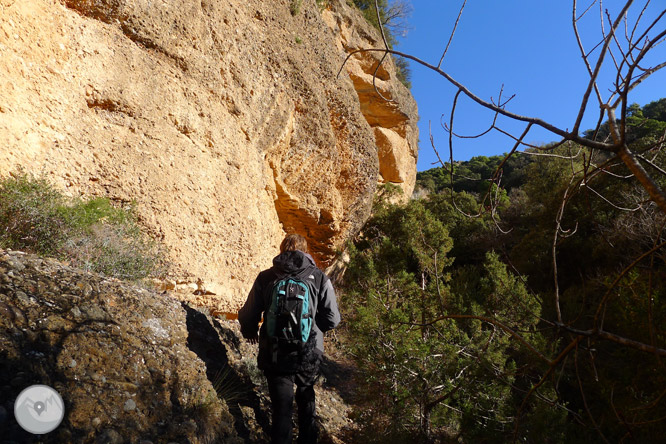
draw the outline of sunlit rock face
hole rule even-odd
[[[354,49],[382,46],[378,34],[344,0],[333,1],[323,10],[314,2],[304,2],[296,15],[290,13],[291,1],[231,0],[227,1],[69,0],[0,0],[0,177],[20,169],[46,177],[69,195],[103,195],[122,205],[134,204],[142,224],[168,247],[177,289],[187,293],[197,280],[206,304],[229,310],[239,307],[258,271],[268,266],[285,232],[296,231],[305,235],[319,264],[326,267],[347,238],[358,231],[368,216],[377,183],[395,182],[410,196],[414,185],[417,153],[416,105],[406,89],[396,80],[394,64],[385,61],[374,75],[380,53],[358,53],[342,64]]]

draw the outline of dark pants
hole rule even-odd
[[[317,430],[315,418],[315,396],[314,385],[318,372],[312,373],[280,374],[269,372],[265,372],[267,379],[272,406],[272,417],[271,444],[292,444],[292,418],[294,395],[294,384],[296,384],[296,392],[295,397],[298,410],[298,423],[299,429],[298,444],[313,444],[317,442]]]

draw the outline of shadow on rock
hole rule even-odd
[[[217,321],[184,303],[183,308],[187,311],[186,319],[188,335],[187,346],[206,364],[206,374],[220,398],[224,400],[235,419],[235,426],[237,434],[247,442],[266,442],[265,431],[269,430],[270,425],[268,416],[261,406],[260,400],[248,375],[243,374],[230,365],[227,346],[232,347],[238,350],[240,346],[239,339],[233,332],[227,330]]]

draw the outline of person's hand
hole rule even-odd
[[[258,338],[259,337],[255,336],[251,338],[247,338],[247,340],[250,344],[254,345],[258,343]]]

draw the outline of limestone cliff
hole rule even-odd
[[[337,75],[347,54],[358,48],[380,46],[379,35],[343,0],[303,1],[298,14],[290,14],[291,0],[200,0],[0,0],[0,177],[20,168],[44,176],[71,195],[104,195],[121,204],[135,202],[141,222],[168,247],[175,270],[174,280],[183,283],[200,281],[211,294],[206,303],[231,310],[239,306],[258,271],[269,264],[285,231],[295,230],[305,234],[320,265],[327,265],[338,247],[365,222],[378,181],[400,182],[408,196],[414,185],[416,166],[416,105],[406,89],[396,79],[393,64],[385,63],[377,72],[376,86],[388,102],[377,96],[371,79],[379,56],[375,53],[357,53]]]

